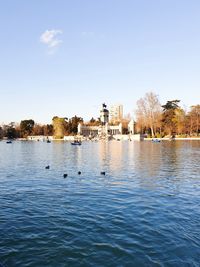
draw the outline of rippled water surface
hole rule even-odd
[[[0,263],[6,267],[83,266],[200,266],[200,141],[177,141],[157,143],[146,142],[86,142],[76,148],[69,143],[55,142],[49,144],[41,142],[23,142],[17,141],[10,144],[0,141]],[[106,171],[106,176],[100,175],[100,171]],[[63,173],[68,173],[68,177],[64,180]],[[50,169],[45,169],[46,165],[50,165]],[[83,172],[79,176],[78,171]]]

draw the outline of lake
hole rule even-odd
[[[83,142],[81,146],[73,146],[67,142],[53,142],[49,144],[44,142],[24,141],[14,141],[11,145],[1,140],[0,145],[0,264],[6,267],[83,266],[180,266],[200,266],[200,141],[164,141],[160,143],[153,143],[149,141],[139,142],[119,141],[101,142]],[[106,175],[100,175],[101,171],[105,171]],[[64,173],[68,174],[67,178],[63,178]],[[48,164],[51,169],[44,169]],[[77,175],[80,170],[82,175]]]

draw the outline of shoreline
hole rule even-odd
[[[120,140],[114,138],[108,141],[140,141],[150,141],[154,140],[165,141],[200,141],[200,137],[184,137],[186,138],[177,137],[173,138],[175,139],[171,139],[167,137],[163,137],[165,138],[145,138],[142,140],[135,140],[133,139],[131,140],[127,138],[125,139],[121,138]],[[44,139],[38,139],[40,140],[35,139],[17,138],[12,140],[15,141],[35,141],[45,142],[47,141],[44,136]],[[72,140],[72,138],[66,139],[56,139],[50,138],[51,141],[56,141],[71,142]],[[88,140],[90,139],[82,139],[82,141],[102,141],[102,139]],[[0,141],[6,141],[9,139],[0,139]],[[74,141],[74,138],[73,139]]]
[[[176,137],[172,139],[167,138],[169,137],[166,137],[162,138],[144,138],[144,141],[152,141],[154,139],[155,141],[155,139],[159,140],[163,141],[161,140],[168,141],[190,141],[194,140],[196,141],[200,141],[200,137],[185,137],[187,138]]]

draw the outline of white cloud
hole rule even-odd
[[[58,35],[63,33],[63,31],[61,30],[55,29],[57,30],[53,29],[51,30],[47,30],[43,33],[42,34],[40,37],[40,42],[47,45],[48,49],[51,51],[48,51],[52,54],[54,49],[58,47],[62,42],[62,40],[57,37]]]

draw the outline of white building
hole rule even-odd
[[[112,105],[110,108],[110,121],[121,121],[123,118],[123,105]]]
[[[112,126],[108,124],[104,125],[94,126],[87,126],[80,123],[79,122],[78,129],[78,134],[81,135],[88,137],[107,137],[115,135],[121,135],[122,133],[122,125],[120,122],[120,124],[116,126]]]
[[[79,123],[78,128],[78,134],[80,135],[94,137],[104,138],[109,137],[113,135],[122,134],[122,124],[120,123],[117,125],[110,125],[109,122],[109,110],[105,107],[107,107],[104,103],[100,111],[100,120],[101,124],[97,126],[88,126],[81,123]]]
[[[135,124],[134,120],[131,120],[128,125],[128,131],[130,135],[134,135],[134,130]]]

